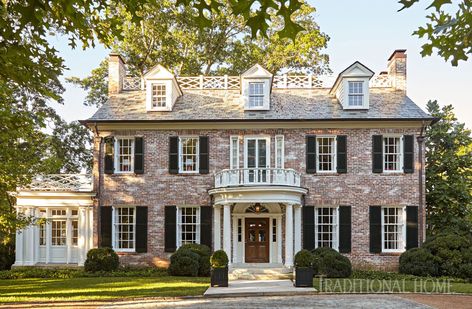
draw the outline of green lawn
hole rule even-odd
[[[196,278],[163,276],[165,277],[102,277],[82,278],[60,279],[42,279],[38,278],[30,279],[18,279],[0,280],[0,303],[11,302],[28,302],[54,300],[54,301],[85,300],[101,300],[130,298],[153,297],[169,297],[202,295],[209,285],[209,278]]]

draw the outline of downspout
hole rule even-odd
[[[99,223],[101,219],[100,217],[101,211],[99,210],[101,205],[101,186],[102,180],[101,182],[102,174],[101,176],[102,155],[102,147],[103,139],[104,138],[100,137],[99,147],[98,154],[98,174],[97,195],[97,200],[98,204],[96,216],[97,216],[98,220],[96,220],[97,224],[97,247],[101,246],[100,245],[100,240],[99,238],[101,234],[100,228],[101,224],[99,224]],[[96,122],[94,125],[95,134],[99,137],[99,133],[98,128]]]
[[[425,221],[425,216],[424,193],[424,180],[423,182],[425,164],[423,158],[423,146],[425,138],[424,133],[426,126],[424,122],[422,122],[422,126],[419,137],[417,135],[418,149],[418,156],[420,165],[419,170],[418,176],[419,184],[419,210],[418,208],[419,216],[418,221],[420,229],[419,238],[419,246],[421,246],[425,239],[426,228]]]

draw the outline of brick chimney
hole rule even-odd
[[[123,84],[123,80],[125,76],[125,63],[120,55],[116,53],[110,53],[108,63],[108,94],[110,95],[120,93],[122,89]]]
[[[388,59],[388,73],[390,77],[392,82],[392,86],[398,90],[404,91],[406,94],[406,82],[407,68],[406,63],[407,59],[406,50],[404,49],[396,49]]]

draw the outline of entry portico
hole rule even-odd
[[[226,252],[233,266],[251,263],[266,263],[282,265],[286,267],[293,267],[293,254],[301,249],[301,208],[303,204],[303,196],[307,193],[307,189],[300,187],[300,176],[296,171],[289,169],[258,169],[232,169],[219,172],[215,177],[215,188],[208,192],[213,197],[214,221],[214,237],[213,241],[215,250],[222,249]]]

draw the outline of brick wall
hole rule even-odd
[[[124,254],[121,258],[124,263],[145,263],[164,266],[169,255],[164,252],[164,205],[212,205],[207,190],[213,187],[213,173],[229,167],[230,147],[230,135],[271,135],[271,166],[274,166],[275,135],[283,134],[285,138],[285,168],[292,168],[302,173],[302,186],[309,190],[305,200],[305,205],[352,205],[352,252],[348,255],[355,266],[394,269],[398,266],[398,254],[369,254],[369,218],[368,211],[370,205],[418,205],[418,163],[413,174],[372,174],[372,135],[393,133],[410,134],[417,134],[417,130],[411,129],[272,129],[270,130],[178,130],[113,132],[113,135],[135,135],[144,136],[145,150],[145,172],[141,175],[105,175],[101,164],[100,188],[98,188],[98,150],[101,139],[95,138],[95,150],[94,173],[96,189],[99,190],[100,204],[104,206],[125,205],[148,206],[148,254]],[[305,174],[305,134],[337,134],[347,135],[348,165],[348,174],[312,175]],[[172,175],[168,174],[169,144],[169,137],[180,135],[208,135],[210,142],[210,173],[206,175]],[[240,138],[240,166],[243,167],[243,139]],[[98,222],[94,222],[95,244],[98,245]],[[417,162],[417,143],[415,138],[415,162]],[[96,212],[94,218],[98,218]]]

